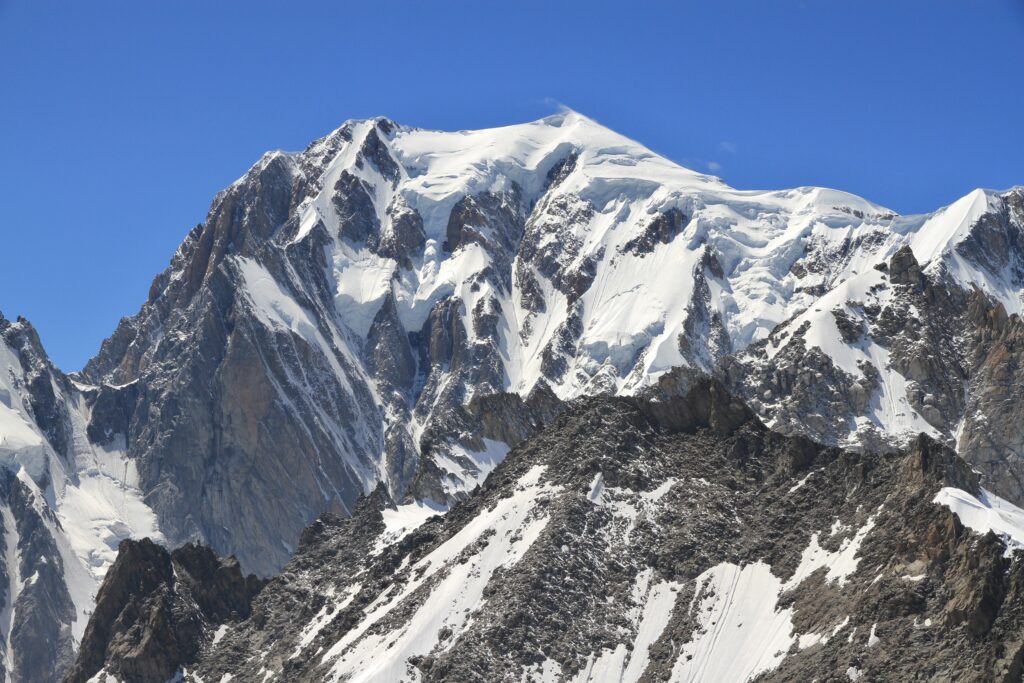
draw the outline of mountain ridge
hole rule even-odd
[[[685,395],[657,401],[627,397],[586,397],[510,454],[478,489],[446,514],[424,517],[389,538],[395,505],[378,489],[364,499],[352,519],[327,514],[306,531],[295,558],[254,599],[250,619],[205,620],[188,653],[149,679],[131,675],[137,655],[129,643],[149,640],[148,611],[117,617],[124,636],[90,645],[106,656],[70,680],[156,681],[177,671],[187,681],[255,679],[302,681],[503,680],[537,683],[657,680],[903,680],[922,674],[958,680],[1017,680],[1024,655],[1019,643],[1021,563],[1008,549],[1022,547],[1024,525],[1002,540],[972,519],[970,532],[949,509],[949,491],[966,501],[986,498],[975,474],[950,450],[923,435],[897,456],[860,455],[773,433],[720,385],[702,380]],[[136,592],[135,604],[146,604],[147,589]]]

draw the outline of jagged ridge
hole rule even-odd
[[[948,508],[932,501],[955,489],[963,499],[985,497],[970,469],[950,450],[922,435],[908,451],[893,456],[857,455],[770,432],[743,406],[715,384],[699,383],[687,395],[656,402],[623,398],[585,399],[515,449],[476,492],[443,517],[435,516],[380,542],[399,517],[382,489],[365,499],[351,520],[328,515],[306,531],[294,560],[255,599],[252,617],[201,639],[198,657],[181,660],[188,681],[259,680],[318,681],[514,681],[761,680],[906,680],[938,676],[954,680],[1016,680],[1021,674],[1024,576],[1018,556],[1007,558],[1005,541],[966,530]]]

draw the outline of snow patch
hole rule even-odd
[[[698,625],[690,641],[683,644],[672,672],[671,682],[712,681],[748,681],[759,674],[776,669],[794,641],[792,634],[792,609],[777,610],[777,600],[783,586],[767,564],[758,562],[742,567],[729,563],[723,563],[701,574],[697,580],[697,590],[689,607],[690,613],[696,617]]]
[[[991,531],[1002,538],[1007,545],[1007,553],[1024,547],[1024,510],[982,488],[978,498],[968,492],[952,487],[944,487],[934,497],[933,502],[948,507],[960,520],[967,527],[981,534]]]
[[[331,676],[334,681],[344,680],[350,683],[406,681],[406,661],[412,656],[429,652],[435,648],[445,649],[466,626],[483,603],[483,590],[496,569],[516,564],[547,527],[548,515],[534,513],[534,502],[538,497],[558,492],[559,487],[539,481],[545,469],[537,465],[519,480],[513,496],[501,500],[491,509],[481,513],[451,538],[407,570],[407,582],[397,591],[387,590],[365,609],[363,618],[322,656],[323,663],[333,661]],[[435,576],[439,577],[430,592],[401,629],[395,632],[374,632],[373,627]],[[475,546],[471,556],[460,562],[453,561],[479,540],[487,540],[480,548]],[[441,641],[442,628],[449,634]]]
[[[795,588],[819,568],[827,566],[828,570],[825,578],[828,583],[837,582],[840,587],[844,586],[848,577],[856,571],[859,561],[857,554],[864,539],[875,526],[875,518],[873,515],[853,536],[844,540],[837,551],[832,552],[821,547],[818,541],[819,536],[818,532],[812,534],[808,547],[802,551],[801,561],[791,579],[785,583],[784,590],[790,590]]]

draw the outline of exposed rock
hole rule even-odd
[[[584,672],[627,681],[668,679],[672,673],[722,680],[844,680],[851,668],[871,680],[1013,680],[1020,670],[1024,566],[995,535],[980,536],[962,526],[948,508],[931,502],[941,487],[961,487],[965,495],[981,495],[976,476],[954,452],[923,436],[896,457],[849,453],[772,433],[717,383],[696,379],[684,396],[675,392],[679,382],[664,382],[656,400],[598,398],[581,400],[546,428],[521,442],[478,490],[441,517],[426,518],[400,536],[386,536],[384,516],[396,509],[382,487],[361,501],[352,519],[324,516],[304,533],[295,558],[256,598],[250,618],[234,625],[191,664],[186,680],[256,679],[269,673],[291,681],[315,681],[357,673],[370,681],[533,680],[568,680]]]
[[[676,208],[671,208],[667,211],[659,214],[650,219],[644,227],[641,234],[627,242],[623,247],[623,251],[632,253],[639,256],[650,252],[657,243],[666,244],[670,242],[685,229],[689,222],[689,218]]]
[[[918,289],[923,287],[924,279],[920,266],[910,246],[904,246],[891,257],[888,270],[892,284],[897,285],[906,285]]]
[[[171,552],[147,539],[121,542],[117,560],[110,569],[97,596],[95,612],[86,631],[74,666],[64,680],[68,683],[83,683],[102,671],[125,683],[162,683],[172,678],[180,667],[191,664],[204,646],[213,639],[215,628],[249,617],[253,600],[264,584],[253,576],[243,577],[236,559],[218,559],[207,547],[188,545]]]
[[[372,188],[362,179],[344,170],[339,176],[334,188],[333,203],[339,219],[339,236],[354,243],[368,243],[372,246],[376,245],[380,227],[377,219],[372,197]]]

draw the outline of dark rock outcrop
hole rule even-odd
[[[214,628],[248,618],[254,598],[264,584],[253,576],[243,577],[236,559],[219,559],[205,546],[187,545],[171,552],[147,539],[122,541],[116,561],[111,567],[97,596],[96,607],[80,647],[76,663],[64,679],[66,683],[84,683],[102,670],[127,683],[162,683],[173,677],[180,667],[191,664],[204,646],[214,639]]]

